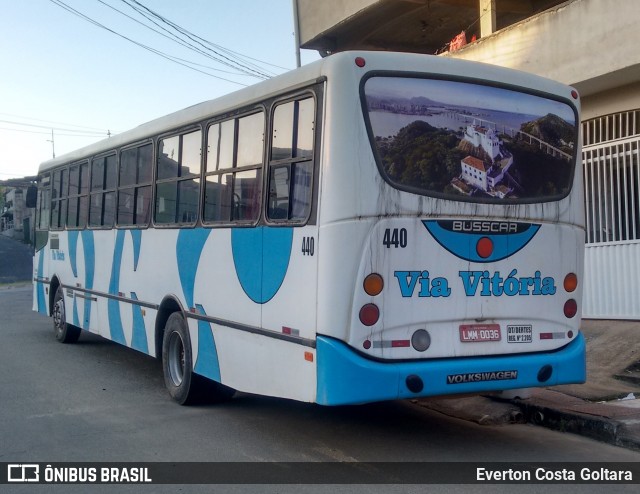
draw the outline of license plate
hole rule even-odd
[[[497,324],[485,324],[481,325],[463,325],[459,326],[460,342],[476,342],[499,341],[501,340],[501,335],[500,326]]]

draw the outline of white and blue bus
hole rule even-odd
[[[425,55],[345,51],[219,99],[196,105],[40,165],[34,262],[34,310],[52,317],[57,340],[73,343],[85,330],[162,360],[166,385],[173,399],[184,405],[205,396],[215,401],[229,398],[235,390],[330,405],[452,394],[498,391],[585,381],[585,343],[580,331],[584,231],[582,174],[576,158],[580,156],[578,93],[570,87],[528,74],[482,64]]]

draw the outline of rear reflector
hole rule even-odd
[[[359,318],[362,324],[366,326],[371,326],[377,323],[379,319],[379,311],[378,307],[374,304],[365,304],[360,310],[359,314]]]
[[[492,255],[494,247],[493,242],[490,238],[486,237],[481,237],[478,241],[476,245],[476,251],[479,256],[484,259],[488,258]]]
[[[565,339],[566,336],[564,332],[548,332],[546,333],[540,333],[540,336],[539,334],[541,340],[558,339]]]
[[[568,318],[572,318],[576,315],[577,311],[577,302],[573,299],[569,299],[564,305],[564,315]]]
[[[392,348],[400,348],[409,347],[410,345],[410,341],[408,340],[392,340],[391,344]]]

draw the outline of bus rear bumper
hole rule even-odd
[[[464,393],[475,393],[586,382],[585,341],[583,335],[579,333],[575,340],[564,347],[553,352],[485,357],[475,357],[404,362],[385,362],[369,360],[351,349],[348,345],[329,337],[317,336],[317,403],[325,405],[339,405]]]

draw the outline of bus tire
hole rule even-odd
[[[178,311],[169,316],[164,330],[162,352],[163,373],[166,386],[172,398],[181,405],[190,405],[200,403],[215,403],[225,401],[231,398],[235,392],[233,389],[194,373],[192,350],[188,329],[183,315]]]
[[[61,286],[57,288],[54,298],[52,310],[52,316],[55,336],[58,341],[62,343],[73,343],[77,341],[81,333],[81,329],[66,322],[66,313],[63,288]]]

